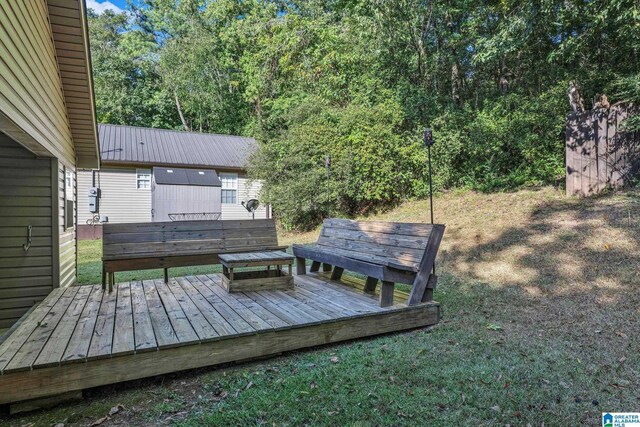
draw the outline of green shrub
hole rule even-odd
[[[297,121],[280,137],[262,144],[261,151],[254,157],[252,172],[254,177],[265,181],[263,196],[266,202],[272,205],[278,217],[285,227],[305,229],[316,226],[321,219],[328,215],[351,215],[364,212],[424,192],[425,160],[424,150],[417,139],[404,134],[400,127],[402,123],[402,111],[398,103],[391,101],[368,107],[352,104],[343,108],[322,105],[314,99],[298,106],[293,114],[299,116],[304,113],[305,118]],[[331,155],[331,174],[328,182],[324,161],[326,155]]]

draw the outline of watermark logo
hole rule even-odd
[[[603,427],[613,427],[613,418],[612,414],[608,413],[604,413],[603,415],[602,424]]]
[[[640,427],[640,413],[602,413],[602,427]]]

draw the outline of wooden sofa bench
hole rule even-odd
[[[306,259],[313,260],[310,271],[318,271],[322,263],[324,271],[329,271],[333,265],[332,280],[339,280],[344,270],[360,273],[367,276],[365,291],[372,293],[381,279],[380,306],[388,306],[393,304],[394,283],[412,284],[408,305],[431,301],[438,277],[432,273],[437,252],[445,229],[445,225],[437,224],[356,221],[340,219],[326,219],[316,244],[306,245],[293,245],[293,253],[296,257],[297,275],[306,274]]]
[[[110,291],[115,281],[115,273],[125,271],[162,268],[164,272],[164,280],[168,283],[168,268],[174,267],[215,264],[219,263],[218,255],[227,253],[283,250],[287,247],[278,245],[275,223],[273,219],[262,219],[258,220],[229,220],[162,222],[115,224],[103,224],[103,260],[102,283],[104,289],[108,281]]]

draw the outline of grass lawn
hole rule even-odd
[[[107,415],[111,408],[121,404],[125,407],[101,425],[387,425],[600,425],[601,411],[640,411],[640,357],[638,321],[640,317],[640,191],[579,200],[565,197],[558,190],[545,189],[494,194],[452,193],[436,198],[436,219],[448,224],[437,266],[441,277],[435,296],[445,310],[442,322],[435,327],[288,354],[263,361],[194,371],[90,390],[85,401],[18,417],[1,419],[13,425],[54,425],[87,425]],[[99,247],[96,242],[81,242],[80,282],[99,281]],[[423,221],[428,219],[428,202],[410,202],[377,217],[384,220]],[[281,242],[314,240],[315,233],[296,235],[282,233]],[[146,273],[122,276],[121,280],[146,277]],[[148,277],[161,277],[156,271]]]

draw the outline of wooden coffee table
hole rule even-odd
[[[294,256],[281,251],[269,251],[265,252],[254,252],[222,254],[218,256],[223,267],[222,284],[225,289],[229,292],[236,292],[253,291],[277,289],[292,289],[294,285],[292,273],[292,268]],[[264,269],[248,271],[234,271],[234,269],[241,267],[265,267]],[[287,272],[284,271],[283,266],[288,266]]]

